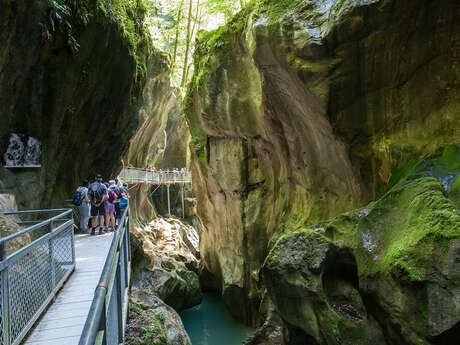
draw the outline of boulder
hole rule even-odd
[[[156,218],[147,226],[133,230],[132,234],[134,238],[133,245],[133,260],[137,263],[133,277],[132,291],[143,291],[147,295],[156,295],[169,305],[178,311],[194,306],[200,303],[202,299],[202,293],[197,273],[199,264],[199,238],[194,228],[175,219]]]
[[[185,330],[182,322],[176,311],[164,303],[161,299],[154,295],[144,295],[142,291],[132,292],[129,310],[128,323],[126,333],[126,345],[146,344],[153,345],[191,345],[191,342]]]
[[[313,344],[383,344],[426,345],[433,344],[456,345],[460,336],[460,209],[449,197],[460,171],[460,160],[450,160],[460,154],[460,147],[451,146],[443,149],[433,156],[410,165],[400,176],[400,181],[378,200],[361,209],[342,214],[329,221],[315,226],[296,229],[281,236],[268,256],[263,267],[263,274],[268,293],[284,321],[303,331],[305,339],[312,339]]]

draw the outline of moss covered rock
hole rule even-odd
[[[447,196],[450,184],[446,182],[446,176],[458,174],[449,180],[454,180],[459,176],[458,163],[448,164],[445,157],[458,151],[458,147],[447,147],[438,154],[408,168],[405,174],[398,183],[379,199],[363,208],[340,215],[330,221],[313,227],[296,230],[282,236],[267,257],[263,272],[269,294],[283,318],[289,323],[302,329],[308,337],[313,337],[318,344],[368,344],[372,342],[391,344],[455,344],[460,336],[458,325],[460,321],[460,260],[460,210]]]
[[[135,300],[130,301],[127,330],[126,331],[126,345],[191,345],[190,339],[184,329],[181,321],[179,315],[157,298],[153,298],[149,304],[137,304]]]
[[[202,224],[201,250],[205,271],[213,274],[232,313],[252,324],[261,322],[258,311],[263,285],[259,279],[259,271],[274,239],[286,231],[320,222],[379,198],[392,186],[409,163],[418,161],[448,144],[456,144],[460,141],[459,54],[459,8],[451,2],[390,1],[287,1],[261,0],[252,2],[228,24],[212,32],[200,34],[194,58],[195,72],[184,103],[192,137],[191,144],[197,211]],[[432,185],[426,193],[438,193]],[[456,199],[456,184],[450,199]]]

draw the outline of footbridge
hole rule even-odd
[[[170,185],[179,185],[181,189],[181,197],[183,218],[185,217],[184,204],[184,190],[185,184],[192,183],[192,172],[183,169],[177,170],[153,171],[149,169],[129,168],[123,168],[118,177],[118,178],[129,184],[140,184],[138,183],[156,185],[158,189],[162,185],[166,185],[167,191],[168,211],[169,217],[171,215]]]
[[[138,183],[145,183],[155,185],[183,184],[192,182],[192,175],[190,171],[171,170],[159,171],[153,171],[148,169],[130,168],[123,168],[119,175],[119,178],[126,182],[131,184]]]
[[[122,217],[118,231],[95,236],[85,235],[74,235],[74,224],[71,209],[0,212],[12,221],[15,232],[0,239],[0,345],[86,345],[101,344],[116,345],[123,344],[128,310],[128,295],[131,272],[131,258],[129,236],[129,207]]]

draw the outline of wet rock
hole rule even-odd
[[[287,331],[285,327],[284,322],[278,314],[274,311],[270,311],[266,319],[260,328],[242,344],[247,345],[281,345],[285,344],[285,339],[288,338]]]
[[[175,219],[156,218],[147,226],[133,230],[133,235],[136,240],[132,242],[136,245],[134,259],[138,263],[133,280],[132,290],[134,294],[140,291],[144,292],[143,296],[156,295],[169,305],[178,311],[191,307],[200,303],[202,298],[202,293],[197,272],[199,264],[199,238],[194,228]]]
[[[440,344],[455,345],[459,338],[460,306],[460,212],[453,201],[446,193],[443,181],[436,177],[427,177],[424,172],[428,166],[439,172],[443,170],[460,172],[460,160],[449,165],[443,160],[447,152],[455,152],[448,147],[408,168],[400,181],[381,198],[366,206],[367,215],[363,216],[360,210],[345,213],[321,225],[325,232],[317,232],[314,227],[299,228],[281,236],[268,256],[263,269],[263,277],[270,297],[284,321],[295,328],[296,338],[311,339],[318,344],[366,344],[370,343],[416,345]]]
[[[15,220],[14,217],[4,215],[0,212],[0,237],[5,237],[9,235],[13,234],[23,229]],[[11,240],[6,243],[6,251],[7,255],[9,255],[31,243],[30,235],[26,234],[15,238],[15,239]]]
[[[147,344],[152,345],[192,345],[180,318],[176,311],[172,308],[164,303],[161,299],[153,295],[145,295],[140,291],[132,292],[126,335],[126,341],[127,345]]]

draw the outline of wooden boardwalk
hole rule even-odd
[[[100,277],[113,237],[113,232],[108,234],[92,236],[86,235],[75,235],[75,242],[76,267],[74,272],[58,294],[54,302],[45,313],[38,324],[24,343],[26,345],[77,345],[83,329],[93,298],[95,289]]]

